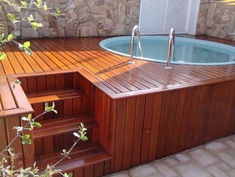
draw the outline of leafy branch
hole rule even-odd
[[[57,17],[64,15],[59,8],[57,8],[53,10],[52,8],[48,8],[47,3],[42,0],[32,0],[28,3],[26,0],[22,0],[18,3],[17,3],[13,0],[0,0],[0,4],[1,2],[5,4],[6,8],[12,8],[16,11],[17,16],[13,13],[7,13],[7,17],[9,21],[11,21],[15,28],[18,23],[25,21],[23,22],[25,22],[29,24],[32,28],[32,29],[36,30],[39,28],[43,27],[43,24],[38,20],[34,18],[33,14],[30,14],[30,12],[33,7],[42,10],[50,15]],[[2,48],[5,44],[12,41],[17,44],[18,48],[21,50],[25,51],[28,55],[32,55],[32,51],[30,48],[30,42],[28,41],[23,44],[20,43],[14,40],[15,36],[14,35],[14,30],[13,33],[12,33],[7,36],[6,37],[4,33],[0,33],[0,61],[6,58],[8,56],[3,52]],[[25,12],[24,14],[21,12]]]
[[[10,147],[16,140],[17,138],[21,138],[22,144],[31,144],[32,142],[30,138],[30,134],[23,134],[24,131],[32,131],[35,127],[40,128],[43,126],[40,123],[36,121],[39,117],[49,112],[53,112],[57,115],[57,111],[55,110],[55,106],[54,101],[50,107],[47,102],[45,105],[44,111],[40,114],[33,118],[32,119],[32,114],[28,114],[28,116],[26,117],[22,117],[21,120],[27,123],[23,126],[17,126],[13,128],[17,131],[17,135],[11,141],[0,153],[0,176],[9,177],[14,176],[29,177],[27,176],[42,177],[51,177],[55,174],[59,173],[60,174],[64,177],[72,177],[72,173],[67,174],[67,173],[62,174],[61,170],[57,169],[55,167],[65,159],[68,158],[70,159],[69,155],[80,140],[83,141],[87,141],[88,139],[86,135],[87,130],[82,122],[79,126],[78,131],[73,133],[73,135],[77,138],[69,150],[63,149],[61,154],[62,158],[52,165],[47,165],[46,169],[40,173],[39,174],[39,170],[34,162],[33,166],[25,169],[22,168],[18,169],[14,169],[14,162],[18,155],[13,153],[14,149]],[[11,165],[7,165],[7,159],[11,159]],[[4,154],[5,152],[9,152],[9,156]]]

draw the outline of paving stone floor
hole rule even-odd
[[[235,135],[233,135],[228,137],[214,141],[180,153],[158,160],[123,171],[106,176],[107,177],[235,177]]]

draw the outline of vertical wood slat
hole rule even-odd
[[[11,117],[7,117],[6,122],[6,127],[8,143],[10,143],[12,139],[16,137],[17,134],[15,129],[14,131],[14,127],[16,126],[20,126],[21,124],[18,116],[15,116]],[[22,152],[23,152],[21,140],[22,139],[18,138],[14,141],[14,143],[9,147],[14,149],[14,153],[17,154],[19,154],[16,160],[15,166],[17,167],[15,168],[19,168],[23,166],[24,166],[23,161],[23,156]]]
[[[151,128],[153,115],[153,111],[154,107],[153,108],[154,102],[154,95],[150,94],[151,95],[147,95],[146,98],[145,107],[143,131],[142,139],[141,156],[141,163],[144,163],[148,161],[149,151],[150,144],[151,138]]]
[[[145,98],[145,96],[138,96],[136,100],[136,107],[135,112],[136,118],[135,116],[134,131],[134,136],[133,141],[134,147],[133,145],[132,160],[132,166],[135,166],[139,164],[140,163],[140,159],[142,136],[143,125],[144,117]]]
[[[134,127],[135,113],[136,101],[136,97],[129,97],[131,98],[127,98],[126,118],[125,127],[123,130],[125,133],[124,143],[123,156],[123,168],[126,168],[124,169],[131,167],[132,151],[133,145]]]
[[[32,131],[24,131],[23,134],[29,134],[30,136],[30,138],[32,142],[31,144],[25,144],[24,143],[23,148],[24,164],[26,168],[28,167],[32,167],[34,162],[35,162],[35,148],[35,143],[32,137],[33,137]],[[25,126],[28,122],[22,121],[21,122],[21,126]],[[37,144],[36,146],[40,146],[40,144]],[[26,116],[28,115],[23,115]]]
[[[151,131],[151,139],[150,146],[149,155],[148,159],[150,160],[154,160],[156,158],[158,143],[162,143],[157,141],[159,140],[158,139],[157,136],[159,132],[160,117],[162,105],[162,94],[155,94],[154,99],[153,113],[153,117]]]
[[[114,163],[114,170],[117,171],[122,169],[123,161],[123,141],[125,136],[124,131],[125,124],[126,112],[126,108],[127,100],[125,99],[119,99],[121,100],[117,100],[117,115],[116,126],[116,139],[115,146]]]
[[[84,175],[84,169],[82,168],[78,168],[73,171],[73,176],[76,177],[83,177]]]
[[[94,175],[94,165],[89,165],[85,167],[84,170],[84,177],[93,177]]]
[[[0,152],[2,152],[7,145],[8,141],[6,128],[5,119],[0,119],[0,131],[1,129],[0,138],[1,141],[0,146]]]

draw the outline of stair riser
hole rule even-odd
[[[74,72],[76,73],[70,73],[54,74],[38,76],[24,77],[19,77],[22,83],[21,85],[25,93],[32,93],[50,90],[60,89],[75,88],[79,88],[81,78],[80,78],[78,73]]]
[[[43,155],[49,153],[61,151],[61,153],[63,149],[67,149],[68,150],[73,144],[74,140],[76,140],[77,139],[73,136],[73,132],[69,132],[64,134],[52,136],[42,138],[38,138],[34,140],[35,142],[35,155],[38,156]],[[88,139],[89,140],[84,142],[80,141],[77,145],[78,146],[82,144],[86,144],[92,143],[92,128],[90,131],[89,129],[87,133]]]
[[[55,104],[55,111],[56,109],[58,113],[56,114],[53,112],[48,113],[43,116],[37,119],[40,120],[38,121],[43,120],[54,119],[58,117],[68,116],[77,115],[83,112],[88,112],[89,110],[89,102],[88,97],[84,96],[80,98],[77,98],[71,99],[56,101]],[[39,103],[37,104],[33,104],[32,106],[34,110],[34,116],[36,116],[43,112],[44,110],[45,103]],[[47,104],[51,105],[52,103],[50,102]]]

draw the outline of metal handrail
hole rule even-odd
[[[170,60],[172,55],[173,57],[174,62],[175,60],[175,29],[173,28],[171,28],[168,41],[168,53],[166,67],[164,68],[169,69],[173,68],[170,66]]]
[[[130,45],[130,59],[129,63],[133,64],[134,62],[134,57],[133,59],[134,51],[134,42],[135,32],[137,37],[139,50],[140,51],[140,55],[143,56],[142,48],[140,40],[140,36],[139,27],[138,25],[135,25],[132,30],[131,40]]]

